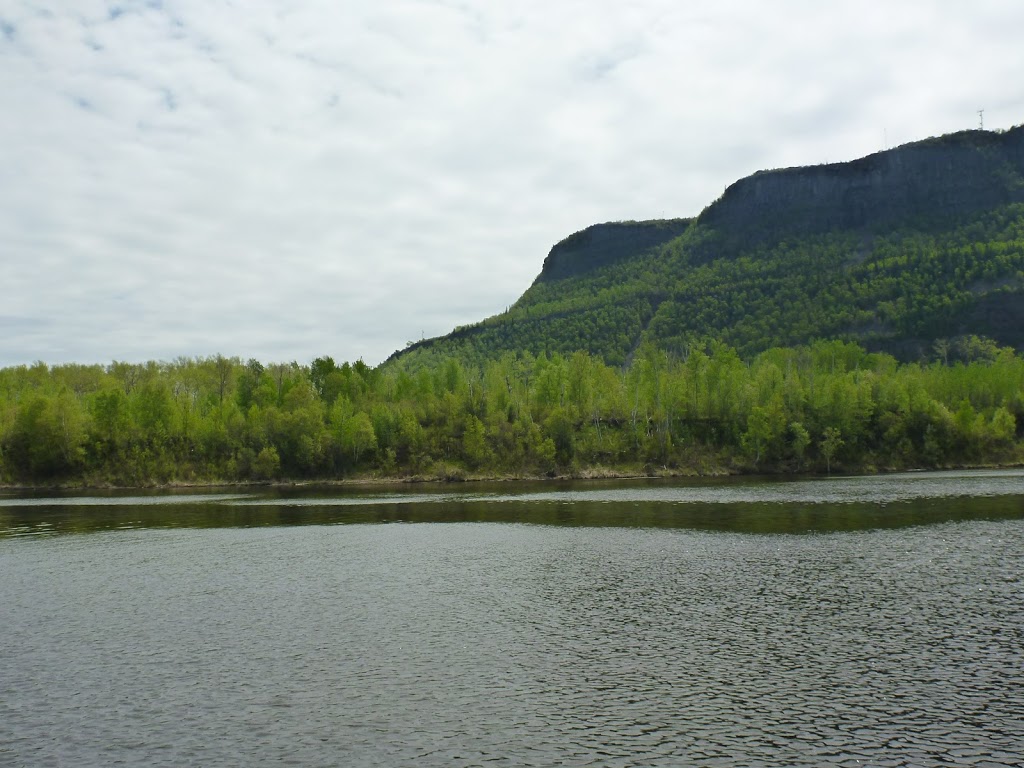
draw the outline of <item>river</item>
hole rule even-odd
[[[178,493],[0,494],[0,765],[23,766],[493,766],[842,766],[1021,765],[1024,748],[1024,471],[926,473],[856,478],[659,481],[187,491]]]

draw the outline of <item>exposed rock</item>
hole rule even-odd
[[[674,219],[637,222],[619,222],[594,225],[567,237],[552,248],[545,260],[537,282],[557,280],[578,275],[643,254],[679,236],[691,225],[693,219]]]
[[[917,142],[844,163],[758,172],[729,186],[721,198],[703,211],[696,221],[722,231],[756,236],[793,235],[852,229],[881,231],[903,223],[924,226],[936,221],[948,226],[950,220],[1011,203],[1024,201],[1024,125],[1004,132],[967,131]]]

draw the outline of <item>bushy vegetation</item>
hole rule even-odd
[[[359,476],[415,477],[520,476],[592,471],[830,471],[1015,462],[1022,460],[1021,426],[1024,422],[1024,359],[983,339],[969,338],[936,346],[933,362],[902,365],[886,354],[870,354],[855,344],[836,341],[769,350],[747,361],[726,344],[693,345],[677,356],[649,344],[638,349],[629,368],[613,367],[591,353],[507,355],[480,365],[467,365],[457,358],[439,358],[413,372],[401,366],[338,365],[328,356],[306,365],[245,363],[235,358],[181,359],[167,363],[14,367],[0,370],[0,480],[8,483],[122,485],[186,482],[334,479]]]

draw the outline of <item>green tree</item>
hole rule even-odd
[[[766,456],[773,456],[777,454],[784,438],[786,424],[785,417],[780,398],[776,397],[771,402],[761,405],[754,406],[747,420],[747,428],[742,437],[742,443],[747,453],[752,456],[755,466]]]
[[[92,404],[92,429],[97,439],[105,441],[112,450],[126,439],[130,423],[129,405],[127,397],[122,389],[110,389],[99,393],[94,398]]]
[[[260,450],[255,459],[252,466],[252,471],[255,478],[262,480],[267,480],[272,479],[277,476],[280,470],[280,458],[276,449],[272,446],[267,446]]]
[[[376,449],[377,445],[376,437],[370,417],[364,412],[360,411],[344,421],[341,431],[341,444],[343,449],[351,455],[353,464],[358,464],[359,460],[368,452]]]
[[[66,475],[78,469],[85,460],[86,418],[75,396],[66,389],[53,397],[37,394],[19,408],[9,437],[6,452],[7,459],[25,478],[41,480]]]
[[[326,387],[328,377],[337,370],[336,364],[332,357],[326,356],[314,359],[311,364],[309,376],[314,388],[319,395],[324,399]]]
[[[829,427],[824,430],[822,438],[819,443],[819,449],[822,456],[826,461],[827,472],[830,474],[831,470],[831,464],[837,453],[844,444],[840,430],[834,427]]]
[[[133,392],[132,400],[133,422],[140,431],[144,438],[159,441],[166,437],[172,430],[174,410],[168,383],[162,379],[154,379],[144,383]]]
[[[803,467],[806,451],[812,441],[808,431],[800,421],[794,421],[789,424],[790,444],[790,449],[794,458]]]
[[[478,468],[487,464],[490,459],[490,450],[487,443],[484,424],[476,416],[471,414],[467,418],[462,444],[463,455],[468,465],[473,468]]]

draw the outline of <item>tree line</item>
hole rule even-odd
[[[588,472],[855,471],[1021,462],[1024,457],[1024,360],[1011,350],[974,337],[937,344],[933,361],[907,364],[841,340],[770,350],[746,360],[724,343],[695,344],[674,355],[648,344],[636,351],[628,367],[613,366],[582,350],[568,355],[520,353],[474,364],[452,357],[420,356],[419,366],[337,363],[331,358],[271,365],[220,356],[138,364],[23,366],[0,369],[0,482],[11,484],[129,485],[379,477],[461,478],[471,476],[533,476]]]

